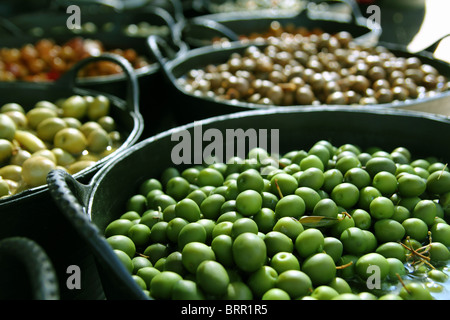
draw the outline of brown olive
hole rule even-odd
[[[392,102],[393,98],[393,95],[390,89],[382,88],[381,88],[375,93],[375,97],[379,103],[388,103]]]
[[[397,86],[392,88],[393,99],[402,101],[407,99],[408,97],[408,92],[405,88],[400,86]]]
[[[382,67],[378,66],[373,66],[372,68],[368,70],[367,74],[370,80],[374,82],[381,79],[385,79],[386,75],[386,73],[384,69]]]
[[[339,105],[343,105],[347,104],[347,101],[346,96],[343,92],[338,91],[331,93],[327,98],[326,103],[328,104]]]
[[[362,98],[360,94],[352,90],[349,90],[345,92],[346,100],[349,105],[350,103],[350,105],[359,103],[360,99]]]
[[[426,75],[425,76],[422,80],[422,84],[427,90],[431,90],[436,88],[437,82],[436,76],[433,74],[430,73]]]
[[[386,89],[390,89],[391,86],[389,82],[385,79],[380,79],[378,80],[377,80],[373,83],[372,88],[373,89],[376,91],[377,91],[382,88]]]
[[[363,93],[366,91],[370,84],[369,80],[365,77],[361,75],[356,75],[354,81],[352,85],[352,90],[357,91],[355,92]]]
[[[299,87],[296,92],[295,97],[297,104],[302,105],[311,105],[315,98],[312,90],[306,87]]]
[[[267,96],[273,103],[277,105],[281,104],[283,97],[284,94],[282,89],[280,86],[276,85],[272,86],[267,92]]]

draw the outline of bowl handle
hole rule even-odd
[[[220,37],[224,37],[232,41],[239,41],[239,35],[235,33],[235,32],[224,25],[216,21],[207,18],[199,17],[186,22],[183,27],[182,33],[189,30],[189,28],[198,27],[213,31],[217,33]]]
[[[21,271],[16,270],[12,270],[7,266],[9,262],[13,268],[16,264],[10,261],[17,262],[24,268],[27,273],[27,277],[29,284],[30,293],[33,300],[60,300],[58,279],[53,265],[49,257],[42,247],[33,240],[26,237],[18,236],[5,238],[0,241],[0,259],[2,262],[2,277],[14,277],[18,276],[23,278],[23,274],[14,273]],[[25,296],[15,297],[8,297],[14,299],[16,298],[21,299],[27,296],[27,292],[19,292]],[[15,281],[8,281],[8,285],[16,285]],[[6,289],[12,289],[13,292],[16,292],[15,288],[3,288],[6,294]],[[6,270],[8,272],[13,271],[13,274],[3,274]]]
[[[91,63],[99,61],[109,61],[118,64],[122,69],[127,79],[127,87],[126,102],[130,112],[139,113],[139,86],[136,74],[134,69],[127,59],[116,54],[108,53],[104,53],[98,56],[91,56],[79,61],[69,70],[60,77],[57,81],[60,85],[72,88],[76,87],[76,82],[78,73],[82,68]]]
[[[109,280],[113,280],[116,294],[114,298],[127,300],[131,299],[148,300],[148,296],[140,289],[116,254],[113,250],[100,230],[90,219],[86,213],[86,205],[91,187],[88,185],[84,185],[79,182],[64,170],[59,169],[50,171],[47,177],[50,195],[61,213],[65,216],[75,229],[86,242],[101,267],[102,272],[106,272]]]
[[[149,48],[151,53],[156,60],[159,64],[166,77],[169,78],[170,82],[174,84],[176,83],[176,79],[172,72],[171,72],[167,66],[168,61],[169,61],[178,55],[174,52],[173,48],[170,47],[166,40],[161,37],[157,35],[150,35],[147,40],[147,44]],[[160,49],[163,48],[165,53]]]

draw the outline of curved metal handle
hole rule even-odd
[[[198,27],[213,31],[217,33],[222,37],[225,37],[231,41],[239,41],[239,35],[235,33],[235,32],[224,25],[216,21],[207,18],[199,17],[186,22],[183,28],[183,32],[187,31],[193,27]]]
[[[0,17],[0,27],[1,27],[9,33],[9,35],[16,37],[23,37],[26,35],[25,34],[22,29],[6,18]]]
[[[60,212],[65,215],[74,228],[87,243],[91,249],[93,254],[99,261],[103,268],[108,271],[108,274],[113,275],[119,286],[127,289],[123,294],[123,299],[136,299],[147,300],[148,298],[131,277],[129,273],[109,244],[103,234],[95,224],[90,219],[86,213],[84,202],[87,200],[89,186],[83,185],[77,181],[69,174],[63,170],[58,169],[50,172],[47,177],[47,181],[49,188],[49,192]]]
[[[127,108],[129,108],[131,112],[139,113],[139,86],[136,74],[134,69],[127,59],[116,54],[108,53],[104,53],[99,56],[91,56],[79,61],[69,70],[60,77],[57,81],[59,83],[70,88],[76,87],[76,82],[78,73],[82,68],[91,63],[99,61],[110,61],[119,65],[122,69],[127,79],[127,91],[126,96]]]
[[[450,33],[443,36],[436,40],[436,41],[426,48],[422,50],[422,52],[426,52],[434,54],[439,45],[445,38],[450,37]]]
[[[147,43],[151,53],[159,64],[161,68],[164,73],[169,79],[171,83],[175,83],[176,79],[172,72],[171,72],[167,66],[168,61],[172,58],[176,56],[176,55],[165,40],[161,37],[157,35],[152,35],[147,39]],[[163,47],[165,52],[169,53],[170,58],[164,55],[160,48]]]

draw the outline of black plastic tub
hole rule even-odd
[[[138,141],[143,131],[144,122],[139,110],[139,104],[138,97],[139,91],[136,77],[130,64],[125,59],[114,55],[106,54],[99,57],[94,57],[83,60],[56,82],[48,83],[0,83],[0,104],[15,102],[21,104],[25,110],[29,110],[39,100],[55,101],[60,98],[67,98],[74,94],[87,95],[103,94],[111,100],[110,115],[116,119],[119,132],[123,134],[124,140],[121,146],[107,157],[103,158],[94,165],[74,174],[74,178],[80,181],[89,181],[91,177],[115,155],[130,147]],[[51,200],[48,190],[48,184],[29,189],[8,197],[0,199],[0,216],[2,220],[0,227],[0,239],[17,236],[27,237],[40,245],[46,252],[52,261],[60,281],[61,299],[89,299],[103,296],[102,288],[97,279],[95,267],[92,263],[92,258],[83,247],[83,240],[78,237],[67,220],[56,213],[57,209]],[[109,94],[92,90],[78,88],[76,84],[76,72],[88,62],[105,60],[117,63],[124,69],[128,79],[126,101]],[[67,276],[66,269],[76,263],[82,270],[82,290],[69,290],[66,285]]]
[[[149,65],[132,70],[137,78],[140,91],[139,100],[141,113],[149,122],[145,133],[146,137],[163,130],[160,126],[160,119],[167,115],[167,108],[165,108],[165,87],[161,85],[163,80],[159,63],[154,60],[147,45],[148,35],[142,36],[135,36],[123,31],[127,26],[144,22],[156,28],[153,32],[157,34],[170,43],[173,50],[169,55],[173,58],[187,50],[187,46],[178,38],[175,26],[177,22],[167,11],[158,7],[148,6],[132,10],[104,13],[82,12],[81,31],[69,30],[67,26],[68,14],[64,12],[54,11],[47,11],[20,15],[7,20],[10,26],[9,33],[15,34],[0,38],[0,47],[20,48],[23,44],[34,43],[42,38],[53,39],[58,45],[76,37],[101,41],[106,50],[133,48],[137,54],[147,58]],[[96,90],[114,95],[120,98],[124,98],[126,93],[126,78],[123,74],[79,78],[78,85],[84,88]],[[95,25],[96,30],[85,26],[91,23]],[[22,33],[17,35],[17,29]]]
[[[134,194],[142,181],[149,178],[159,179],[163,170],[169,167],[175,167],[180,170],[193,166],[193,162],[176,165],[172,162],[171,152],[178,143],[173,137],[181,132],[188,132],[192,138],[198,129],[204,132],[209,129],[216,129],[225,136],[225,132],[230,129],[255,130],[265,129],[269,132],[278,128],[279,155],[294,150],[307,149],[320,140],[328,140],[334,145],[352,143],[362,148],[379,147],[388,151],[400,146],[408,148],[414,157],[426,157],[434,155],[446,163],[450,160],[450,149],[442,147],[442,137],[450,137],[450,120],[446,117],[418,112],[405,111],[393,109],[370,109],[359,107],[293,107],[248,111],[215,117],[172,129],[140,142],[116,157],[109,165],[102,168],[92,179],[89,184],[80,184],[62,171],[55,170],[49,174],[48,179],[51,194],[62,215],[66,216],[72,222],[80,237],[86,240],[96,259],[107,299],[147,299],[105,240],[104,231],[108,224],[119,217],[123,212],[126,201]],[[192,150],[197,148],[191,144]]]
[[[305,5],[303,9],[297,12],[295,10],[282,13],[270,10],[251,12],[253,11],[219,13],[207,14],[190,19],[186,19],[184,24],[178,24],[177,27],[182,28],[180,32],[184,41],[192,48],[199,47],[212,44],[213,39],[223,38],[229,41],[237,41],[245,37],[249,37],[255,34],[267,34],[270,29],[273,22],[278,22],[282,28],[286,28],[293,27],[297,29],[301,27],[307,32],[315,32],[320,31],[332,34],[341,31],[346,31],[350,33],[356,42],[368,44],[375,44],[378,40],[382,32],[381,26],[375,23],[370,23],[362,14],[357,3],[352,0],[341,0],[337,1],[309,1],[310,5]],[[325,4],[330,3],[346,6],[350,14],[345,14],[332,10],[320,10],[312,8],[312,5],[316,5],[321,2]]]
[[[213,45],[192,49],[174,59],[168,58],[160,48],[164,48],[168,46],[161,37],[151,36],[147,41],[154,55],[159,61],[165,76],[166,81],[170,87],[172,92],[170,96],[175,109],[174,116],[179,124],[184,124],[197,120],[219,115],[242,111],[272,108],[285,108],[285,106],[266,105],[235,100],[227,100],[186,91],[178,80],[186,76],[188,72],[194,69],[203,69],[209,64],[216,65],[226,62],[233,53],[243,54],[248,47],[255,46],[263,50],[268,44],[256,41],[245,43],[235,41],[226,46],[217,46]],[[388,103],[370,104],[370,108],[396,108],[416,110],[445,115],[449,115],[450,89],[433,95],[420,98],[395,101]],[[387,49],[398,57],[418,57],[422,63],[431,65],[442,75],[448,79],[450,78],[450,64],[434,58],[432,52],[425,50],[418,53],[410,53],[402,46],[394,44],[377,42],[376,44]]]

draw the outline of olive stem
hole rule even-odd
[[[277,189],[279,193],[280,198],[283,198],[283,195],[281,190],[278,184],[278,179],[275,179],[275,184]]]
[[[409,294],[411,294],[410,290],[408,289],[398,273],[396,273],[396,275],[398,279],[403,287],[407,292]]]
[[[437,178],[437,180],[439,180],[447,167],[448,164],[446,163],[441,171],[441,172]]]
[[[352,265],[353,263],[353,261],[351,261],[348,263],[340,266],[336,266],[336,270],[337,268],[338,270],[346,268]]]

